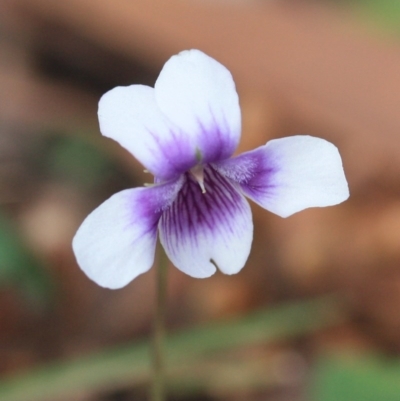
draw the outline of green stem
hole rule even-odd
[[[154,318],[153,336],[153,369],[151,395],[151,401],[164,401],[166,400],[164,378],[165,372],[165,352],[164,348],[165,328],[166,294],[167,296],[167,272],[168,260],[164,251],[160,245],[159,259],[159,263],[156,274],[156,306]]]

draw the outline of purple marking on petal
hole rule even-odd
[[[227,159],[233,154],[237,146],[236,142],[232,141],[226,127],[221,127],[216,124],[210,127],[204,126],[200,120],[198,124],[200,132],[196,143],[190,143],[190,141],[185,139],[185,134],[180,132],[176,137],[172,133],[168,141],[163,143],[158,139],[156,135],[150,134],[158,145],[158,149],[155,149],[153,153],[155,158],[161,157],[168,163],[168,167],[163,172],[163,179],[170,179],[186,172],[195,166],[199,161],[196,152],[200,150],[201,156],[201,163],[206,164],[216,162]]]
[[[178,132],[179,128],[174,128],[177,132],[171,131],[170,136],[168,139],[161,140],[157,135],[152,132],[148,131],[149,135],[153,138],[154,142],[157,146],[151,152],[155,160],[162,158],[166,163],[162,172],[162,181],[173,179],[187,171],[197,163],[193,149],[193,147],[182,132]]]
[[[166,210],[171,205],[184,182],[184,177],[182,176],[178,179],[165,183],[152,185],[152,186],[144,188],[139,188],[131,194],[132,199],[127,202],[131,204],[130,211],[131,211],[130,215],[127,219],[124,230],[128,231],[133,227],[139,224],[145,228],[142,230],[144,235],[156,230],[160,218],[164,210]],[[132,246],[136,244],[133,242]]]
[[[198,147],[202,153],[202,160],[203,164],[216,162],[227,159],[233,154],[237,147],[238,141],[235,136],[231,137],[229,130],[229,127],[224,117],[221,122],[217,120],[210,106],[209,114],[210,113],[212,124],[208,127],[203,124],[202,121],[198,120],[198,125],[200,129],[199,142]]]
[[[215,268],[210,262],[211,258],[222,271],[232,274],[242,268],[248,255],[252,239],[252,225],[250,208],[243,196],[232,183],[208,165],[204,169],[204,182],[206,193],[202,193],[200,186],[194,177],[189,172],[184,175],[185,182],[172,204],[163,213],[159,223],[160,239],[170,259],[181,270],[194,277],[207,277],[215,272]],[[236,261],[231,261],[232,255],[237,253]],[[236,246],[237,241],[242,242]]]
[[[163,183],[159,184],[155,184],[147,188],[143,188],[139,199],[138,196],[135,201],[135,206],[142,209],[143,214],[150,216],[154,214],[158,214],[161,213],[169,207],[175,199],[182,186],[184,183],[184,176],[180,176],[178,179]],[[136,210],[134,214],[137,214]]]
[[[180,128],[175,126],[170,132],[168,138],[161,138],[154,132],[148,131],[148,133],[153,139],[155,147],[153,149],[149,149],[155,160],[162,158],[165,164],[161,175],[158,176],[164,181],[175,178],[193,168],[199,161],[196,152],[200,151],[201,155],[201,163],[204,164],[215,162],[229,158],[234,152],[237,146],[237,140],[235,136],[231,137],[228,125],[224,117],[218,122],[210,108],[211,123],[208,127],[200,120],[196,120],[199,128],[198,135],[193,143],[193,138],[183,132]]]
[[[276,186],[276,183],[273,179],[276,173],[279,169],[279,159],[266,151],[266,147],[262,146],[252,151],[244,153],[236,157],[213,164],[214,168],[222,175],[238,183],[243,191],[246,195],[256,199],[259,197],[268,197]]]
[[[217,120],[210,109],[210,114],[212,118],[212,122],[211,126],[207,127],[199,120],[197,121],[199,129],[199,133],[196,142],[191,142],[190,136],[187,135],[177,127],[171,130],[168,138],[162,139],[154,132],[148,131],[154,142],[154,148],[149,149],[155,161],[162,157],[165,163],[161,178],[160,173],[159,176],[163,181],[175,178],[193,168],[199,161],[196,152],[200,150],[201,156],[201,163],[204,164],[215,162],[229,158],[233,153],[237,146],[237,141],[233,140],[230,135],[228,126],[224,117],[223,124],[217,122]]]

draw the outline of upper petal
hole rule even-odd
[[[241,117],[238,97],[231,74],[226,68],[215,60],[198,50],[189,50],[180,53],[170,58],[164,66],[155,84],[155,95],[157,103],[163,113],[177,126],[181,128],[190,141],[192,148],[201,158],[204,163],[225,159],[231,156],[239,143],[241,128]]]
[[[154,89],[144,85],[134,85],[126,87],[116,87],[101,97],[99,104],[98,116],[102,134],[117,141],[130,152],[152,173],[164,181],[177,176],[197,163],[195,153],[189,137],[178,127],[166,118],[160,110],[155,100]]]
[[[197,181],[187,172],[186,181],[174,202],[164,211],[159,223],[160,240],[168,256],[175,266],[190,276],[199,278],[208,277],[216,271],[215,265],[223,272],[227,274],[237,273],[244,265],[249,255],[253,234],[253,226],[250,208],[247,201],[230,182],[209,167],[204,170],[204,182],[206,193],[203,193]]]
[[[263,146],[234,158],[217,164],[215,168],[222,174],[234,180],[240,184],[244,194],[266,209],[282,217],[286,217],[301,210],[312,207],[321,207],[334,205],[342,202],[349,197],[349,189],[344,173],[341,158],[337,148],[326,140],[309,136],[294,136],[292,137],[273,140]]]
[[[101,286],[114,289],[123,287],[139,275],[149,270],[153,264],[157,235],[157,226],[162,210],[172,202],[182,183],[182,179],[171,183],[144,188],[130,189],[115,194],[96,209],[86,218],[78,230],[73,240],[73,249],[79,265],[89,278]]]

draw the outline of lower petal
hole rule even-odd
[[[206,192],[204,194],[195,178],[189,173],[185,174],[186,181],[175,200],[168,209],[164,211],[159,223],[160,239],[168,256],[177,268],[190,276],[198,278],[208,277],[215,273],[217,266],[223,273],[234,274],[241,270],[247,260],[251,246],[253,234],[253,227],[250,207],[243,195],[226,179],[209,166],[204,171],[204,184]]]
[[[114,289],[123,287],[139,275],[149,270],[153,264],[157,235],[157,226],[162,210],[172,202],[180,188],[183,181],[179,180],[169,184],[157,185],[147,188],[140,188],[125,190],[114,195],[92,212],[84,221],[78,230],[73,240],[73,249],[79,265],[86,275],[100,286]]]
[[[294,213],[310,207],[321,207],[335,205],[344,201],[349,197],[349,189],[344,173],[341,158],[337,148],[326,140],[309,136],[295,136],[270,141],[266,145],[215,165],[216,169],[225,176],[237,182],[245,195],[266,209],[282,217],[287,217]]]

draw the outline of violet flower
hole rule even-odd
[[[188,50],[171,57],[164,66],[153,88],[141,85],[114,88],[101,98],[98,112],[101,134],[117,141],[138,159],[155,178],[151,186],[125,190],[114,195],[91,213],[79,228],[73,241],[73,248],[79,265],[88,276],[99,285],[113,289],[123,287],[139,275],[149,270],[154,262],[157,233],[168,257],[177,268],[192,277],[205,278],[215,273],[217,266],[224,274],[234,274],[241,270],[249,255],[253,234],[252,214],[245,195],[264,208],[282,217],[286,217],[305,208],[335,205],[347,199],[349,194],[340,156],[336,147],[323,139],[307,136],[296,136],[273,140],[254,150],[231,158],[239,142],[241,131],[241,116],[237,92],[230,72],[218,62],[198,50]]]

